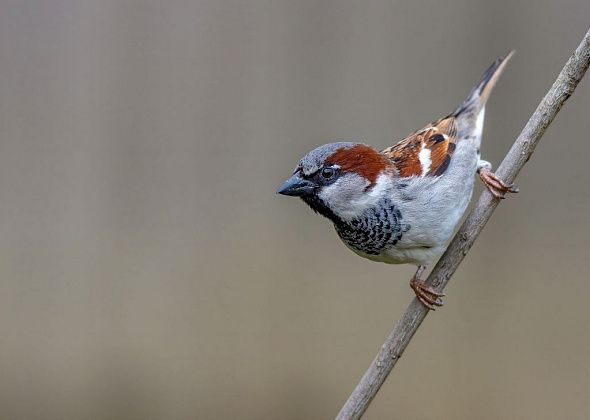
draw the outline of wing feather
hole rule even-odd
[[[383,150],[381,153],[385,154],[392,162],[401,177],[420,176],[441,176],[448,167],[457,141],[457,128],[454,116],[448,116],[428,125],[422,129],[415,132],[396,144]]]

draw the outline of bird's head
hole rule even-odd
[[[300,160],[292,176],[281,185],[277,192],[280,194],[299,197],[315,211],[330,219],[334,222],[347,221],[357,218],[367,209],[375,205],[386,193],[391,183],[393,168],[390,160],[384,155],[363,143],[339,142],[323,145],[309,152]]]

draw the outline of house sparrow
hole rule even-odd
[[[493,173],[491,163],[481,159],[480,148],[487,99],[513,52],[504,58],[496,60],[486,71],[461,105],[452,113],[411,134],[400,142],[379,152],[366,144],[351,142],[329,143],[312,150],[300,160],[292,176],[281,185],[277,193],[299,197],[315,211],[331,220],[341,240],[355,253],[370,260],[393,264],[411,263],[419,267],[409,284],[421,302],[431,310],[442,305],[443,294],[426,285],[420,277],[427,265],[441,254],[470,201],[476,172],[494,197],[501,200],[506,192],[518,192],[515,187],[506,183]]]

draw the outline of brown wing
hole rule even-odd
[[[457,129],[454,116],[448,116],[437,121],[410,135],[398,143],[385,149],[381,152],[391,159],[401,177],[418,176],[438,176],[443,174],[448,167],[456,145],[457,137]]]

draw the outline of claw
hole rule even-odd
[[[500,199],[504,199],[507,192],[514,193],[519,192],[519,189],[512,184],[507,184],[494,173],[487,169],[483,168],[479,172],[480,178],[493,196]]]
[[[445,296],[445,294],[437,291],[430,287],[425,284],[423,280],[419,280],[415,275],[410,282],[410,286],[414,291],[417,297],[424,306],[431,310],[436,310],[436,307],[440,307],[444,304],[441,298]]]

